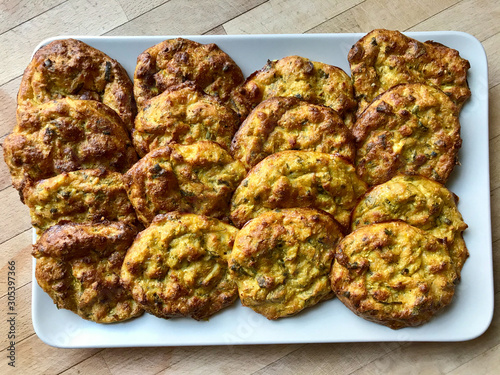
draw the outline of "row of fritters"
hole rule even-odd
[[[205,45],[183,39],[167,40],[147,50],[138,57],[133,86],[120,64],[103,53],[81,42],[72,39],[55,41],[37,51],[23,77],[18,97],[17,126],[3,144],[5,159],[10,169],[14,187],[21,191],[25,184],[65,172],[88,168],[103,168],[123,173],[138,159],[132,144],[140,157],[157,148],[172,142],[188,144],[203,140],[214,140],[228,150],[249,169],[270,154],[289,149],[338,153],[356,164],[359,176],[370,185],[380,184],[400,172],[420,174],[445,183],[456,162],[461,143],[458,116],[460,107],[470,94],[465,79],[469,64],[452,49],[430,43],[420,43],[397,32],[376,29],[354,45],[349,55],[354,85],[348,75],[338,68],[293,55],[270,63],[243,81],[242,72],[230,57],[213,44]],[[132,90],[139,105],[139,112],[136,117]],[[357,106],[355,98],[360,101],[357,122],[354,115]],[[132,143],[127,132],[131,131]]]
[[[330,214],[347,230],[350,214],[359,197],[367,191],[367,185],[357,177],[354,166],[339,155],[307,151],[285,151],[268,156],[247,174],[242,163],[232,158],[228,152],[215,142],[204,141],[188,145],[171,144],[150,152],[123,175],[101,169],[88,169],[64,173],[24,187],[24,202],[29,207],[33,225],[39,236],[52,225],[70,221],[96,221],[103,220],[118,221],[137,226],[141,223],[147,227],[156,215],[175,211],[195,213],[231,222],[240,228],[249,220],[266,211],[277,208],[307,207],[320,209]]]
[[[335,293],[346,306],[362,317],[393,328],[421,325],[451,302],[467,252],[462,236],[465,225],[457,209],[454,195],[440,184],[422,177],[398,176],[367,193],[360,201],[353,212],[350,234],[344,237],[345,230],[329,215],[323,211],[306,208],[295,208],[268,211],[251,220],[240,230],[216,219],[200,215],[174,212],[157,216],[149,227],[136,236],[137,229],[118,222],[74,223],[53,226],[45,232],[34,247],[33,254],[37,259],[36,277],[41,287],[51,296],[58,307],[72,310],[84,318],[104,323],[125,320],[141,314],[143,309],[161,318],[189,316],[199,320],[206,319],[221,309],[232,304],[239,294],[242,303],[271,320],[294,315],[306,308],[333,297]]]

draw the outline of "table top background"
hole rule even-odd
[[[500,158],[496,153],[500,148],[500,2],[493,0],[476,1],[468,0],[422,0],[418,1],[358,0],[237,0],[233,1],[199,0],[144,0],[138,1],[116,0],[1,0],[0,5],[0,51],[3,64],[0,74],[0,144],[15,125],[16,96],[23,71],[29,62],[32,51],[41,40],[58,35],[124,35],[320,33],[367,32],[375,28],[384,28],[411,31],[459,30],[472,34],[482,43],[487,53],[489,65],[489,133],[494,272],[496,294],[500,277],[499,259],[500,231]],[[34,332],[31,321],[31,227],[27,208],[19,201],[17,191],[12,187],[6,165],[0,161],[0,373],[39,374],[194,374],[284,374],[391,374],[496,374],[500,365],[500,314],[496,310],[490,328],[479,338],[466,342],[444,343],[373,343],[184,347],[110,349],[57,349],[43,343]],[[16,368],[8,366],[7,278],[8,261],[16,261]]]

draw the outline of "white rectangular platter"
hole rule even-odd
[[[86,321],[69,311],[57,309],[50,298],[39,288],[33,274],[32,315],[34,328],[38,336],[49,345],[66,348],[207,345],[386,341],[459,341],[472,339],[482,334],[490,324],[493,313],[493,280],[490,205],[488,141],[488,84],[486,55],[479,41],[467,34],[458,32],[424,32],[406,34],[421,41],[433,40],[458,50],[462,56],[470,61],[469,84],[473,95],[461,112],[463,146],[459,154],[461,165],[456,167],[447,186],[460,197],[459,208],[469,226],[464,235],[470,254],[462,273],[462,278],[451,306],[427,324],[417,328],[407,328],[396,331],[361,319],[351,312],[337,299],[325,302],[293,317],[271,322],[238,302],[214,316],[209,321],[201,322],[186,318],[163,320],[148,314],[128,322],[106,325]],[[267,61],[291,55],[298,55],[340,67],[350,74],[347,56],[349,49],[364,34],[311,34],[298,35],[183,36],[202,43],[216,43],[236,61],[246,76],[265,65]],[[178,36],[130,37],[83,37],[73,36],[117,59],[133,78],[137,56],[146,49],[166,39]],[[47,43],[64,36],[43,41],[40,45]]]

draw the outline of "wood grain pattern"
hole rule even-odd
[[[20,203],[17,192],[12,188],[6,165],[0,161],[0,312],[0,374],[7,374],[232,374],[426,374],[496,374],[500,365],[500,319],[498,291],[500,284],[500,2],[493,0],[398,1],[397,6],[389,0],[315,0],[309,1],[287,0],[188,1],[178,0],[147,0],[139,1],[117,0],[17,0],[0,3],[0,41],[3,65],[0,71],[0,144],[15,124],[15,102],[21,76],[36,45],[45,38],[63,34],[84,35],[232,34],[249,33],[304,33],[366,32],[380,27],[410,31],[435,30],[456,30],[470,33],[482,42],[488,57],[490,75],[488,79],[490,112],[490,173],[496,301],[495,314],[491,326],[481,337],[467,342],[447,343],[372,343],[295,345],[192,347],[63,350],[46,345],[35,335],[31,322],[31,238],[30,221],[27,208]],[[7,365],[7,281],[8,261],[16,261],[17,308],[16,369]]]

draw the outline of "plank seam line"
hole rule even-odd
[[[15,290],[17,292],[22,288],[26,287],[27,285],[32,284],[32,280],[29,281],[24,284],[20,286],[17,286]],[[7,293],[6,293],[1,296],[0,295],[0,300],[7,296]],[[30,299],[31,301],[31,296]]]
[[[269,367],[285,358],[294,353],[307,345],[303,344],[301,344],[297,349],[293,350],[285,355],[271,362],[250,374],[251,375],[253,375],[264,370]]]
[[[354,370],[347,374],[347,375],[351,375],[364,368],[365,368],[381,358],[390,354],[398,350],[400,350],[409,347],[414,342],[398,342],[401,344],[395,348],[394,349],[384,353],[379,356],[375,358],[371,361]]]
[[[430,19],[431,19],[445,11],[454,7],[459,6],[457,5],[463,2],[463,0],[461,0],[456,3],[449,6],[436,13],[435,13],[429,17],[405,29],[404,31],[408,31],[409,29],[419,25],[425,22]]]
[[[13,30],[22,25],[38,17],[51,10],[64,4],[68,2],[70,0],[65,0],[58,4],[53,6],[38,14],[20,23],[1,33],[0,32],[0,36],[8,32]]]
[[[479,353],[475,356],[471,358],[465,362],[454,368],[444,373],[444,374],[448,374],[462,367],[468,363],[482,355],[491,351],[500,345],[500,344],[496,344],[498,345],[495,345],[486,351],[484,352]]]
[[[20,78],[24,75],[23,74],[19,74],[21,75],[18,75],[9,79],[1,84],[0,87],[0,88],[4,86],[5,85],[10,83],[16,79]]]
[[[36,336],[36,333],[34,332],[24,338],[18,341],[16,341],[16,348],[18,344],[21,343],[26,340],[33,336]],[[1,350],[1,352],[6,351],[8,347],[5,347],[5,348]]]
[[[224,24],[225,24],[241,16],[246,13],[251,11],[261,6],[266,3],[267,3],[271,2],[268,0],[260,3],[251,8],[250,8],[244,12],[240,13],[229,19],[228,19],[219,25],[220,26],[223,28],[226,33],[226,35],[230,35],[232,34],[227,34],[227,30],[224,28]],[[207,32],[215,28],[215,27],[213,28],[207,31]]]
[[[326,20],[307,30],[302,33],[307,33],[316,28],[324,24],[341,15],[349,11],[354,8],[363,4],[367,1],[365,0],[359,3],[355,4],[349,8],[348,8],[332,17]]]
[[[184,358],[182,358],[166,367],[154,374],[157,375],[164,372],[164,371],[181,362],[184,360],[191,358],[195,355],[199,353],[202,349],[203,347],[201,346],[197,346],[195,352],[188,356]],[[176,347],[171,347],[174,348]]]
[[[23,230],[20,232],[5,240],[1,242],[0,241],[0,246],[10,240],[32,229],[32,227],[29,228],[24,230]],[[30,243],[31,245],[31,242]]]
[[[81,360],[69,367],[56,374],[57,375],[59,375],[67,371],[85,361],[95,356],[105,350],[105,348],[101,348],[103,349],[100,349],[95,353]],[[48,345],[47,343],[46,345]],[[89,349],[91,349],[90,347]],[[78,350],[77,348],[76,350]]]

